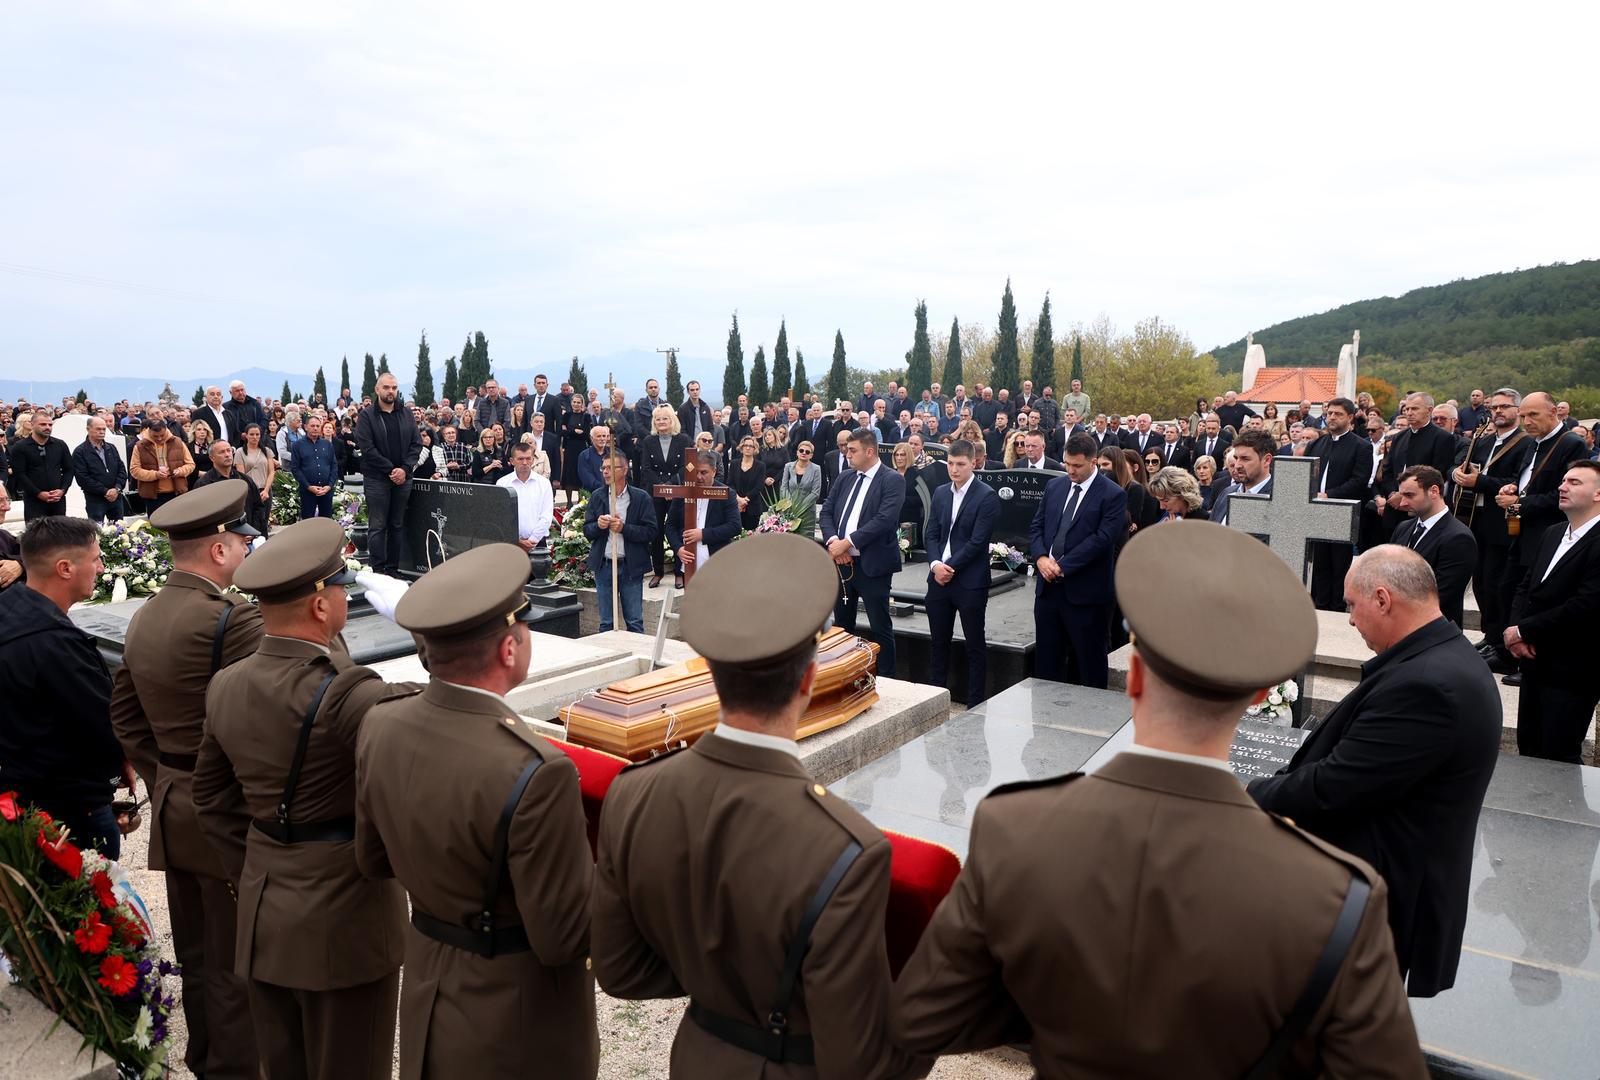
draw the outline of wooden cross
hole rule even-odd
[[[730,489],[725,486],[716,487],[691,484],[658,484],[651,489],[654,497],[670,501],[682,499],[686,501],[704,499],[723,502],[729,498]],[[697,564],[692,562],[684,566],[685,586],[691,580]],[[685,505],[685,529],[699,525],[690,525],[689,507]]]

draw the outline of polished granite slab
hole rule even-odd
[[[1600,1077],[1600,951],[1595,942],[1600,933],[1600,769],[1501,755],[1480,818],[1470,885],[1468,917],[1456,987],[1433,999],[1412,999],[1413,1016],[1435,1077]],[[1131,737],[1126,698],[1117,693],[1027,680],[835,783],[834,790],[882,828],[922,837],[965,856],[968,828],[977,802],[997,785],[1097,767]],[[1239,761],[1240,743],[1255,744],[1249,736],[1235,743],[1235,770],[1254,772],[1288,758],[1301,732],[1268,729],[1267,743],[1251,761]]]

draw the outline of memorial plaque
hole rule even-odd
[[[1240,724],[1230,749],[1229,762],[1234,772],[1245,782],[1257,777],[1270,776],[1288,765],[1294,754],[1309,735],[1309,730],[1266,723],[1247,717]]]
[[[519,541],[517,497],[510,489],[487,484],[418,479],[414,480],[405,518],[406,550],[402,566],[419,575],[450,557],[484,544]]]
[[[1044,491],[1049,482],[1067,474],[1048,470],[1016,469],[984,470],[976,475],[995,490],[1000,500],[1001,509],[993,535],[993,541],[1006,543],[1025,552],[1029,549],[1029,527],[1044,497]]]

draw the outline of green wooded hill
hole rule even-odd
[[[1272,367],[1294,364],[1332,366],[1354,329],[1361,330],[1361,374],[1385,379],[1403,388],[1426,389],[1438,395],[1462,396],[1473,387],[1511,383],[1526,391],[1600,385],[1600,259],[1513,271],[1416,289],[1399,296],[1361,301],[1271,326],[1254,334]],[[1246,346],[1243,339],[1211,350],[1222,372],[1241,372]]]

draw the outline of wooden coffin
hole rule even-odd
[[[615,683],[559,711],[570,742],[636,761],[644,760],[669,748],[691,743],[716,726],[720,703],[705,659],[699,657]],[[878,700],[875,671],[879,646],[836,627],[824,634],[818,645],[819,670],[810,704],[801,719],[798,732],[800,739],[836,727],[860,714]]]

